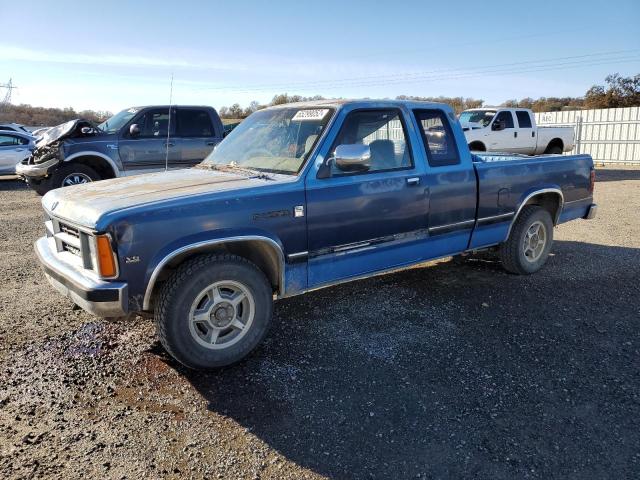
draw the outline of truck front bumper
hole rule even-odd
[[[20,163],[16,166],[16,174],[22,177],[27,178],[37,179],[46,177],[49,173],[49,170],[60,162],[60,160],[56,158],[47,161],[40,164],[36,164]]]
[[[595,218],[597,213],[597,204],[593,203],[589,207],[586,214],[583,218],[589,220]]]
[[[128,285],[123,282],[104,281],[91,277],[59,259],[48,238],[42,237],[36,241],[35,246],[37,256],[44,269],[46,278],[53,287],[87,312],[102,317],[114,317],[123,316],[128,313]]]

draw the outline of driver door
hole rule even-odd
[[[127,125],[123,130],[122,137],[118,143],[118,151],[124,168],[127,173],[148,173],[164,169],[167,162],[169,167],[175,166],[178,159],[178,152],[175,139],[175,108],[171,111],[172,118],[169,122],[169,107],[155,108],[146,110],[133,119],[130,125],[138,125],[139,135],[132,136]],[[170,128],[168,142],[166,135]]]
[[[338,169],[333,161],[329,178],[319,178],[313,169],[307,178],[308,278],[309,288],[415,261],[420,255],[419,249],[408,247],[412,240],[419,239],[427,227],[428,195],[424,180],[425,172],[416,166],[411,150],[406,123],[401,109],[391,109],[355,110],[348,114],[327,155],[332,156],[339,145],[365,144],[369,146],[371,154],[371,165],[368,171],[346,173]]]
[[[489,137],[490,139],[487,146],[487,151],[498,152],[517,152],[517,130],[515,127],[512,113],[506,109],[494,116],[493,120],[489,128],[492,130]],[[505,126],[503,130],[494,130],[495,126],[500,123]]]

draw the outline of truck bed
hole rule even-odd
[[[518,206],[522,204],[531,192],[548,189],[549,192],[560,192],[562,199],[562,206],[556,224],[585,216],[592,201],[592,194],[589,190],[592,161],[588,155],[549,155],[529,156],[514,154],[473,154],[472,158],[477,177],[478,187],[477,219],[496,218],[495,222],[478,222],[470,243],[470,248],[477,248],[501,242],[507,237],[511,220],[510,213],[517,213]]]

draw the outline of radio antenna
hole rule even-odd
[[[165,172],[169,171],[168,170],[168,162],[170,142],[170,133],[172,113],[172,101],[173,79],[173,72],[171,75],[170,87],[169,106],[169,113],[167,131],[167,136],[165,146],[166,146],[165,163]]]

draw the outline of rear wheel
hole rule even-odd
[[[553,222],[548,211],[538,206],[530,205],[523,208],[515,222],[508,238],[501,246],[499,252],[503,266],[507,271],[517,274],[530,274],[539,270],[546,263],[553,241]]]
[[[562,154],[563,152],[563,150],[561,146],[557,145],[552,145],[548,147],[545,152],[547,154]]]
[[[226,366],[239,361],[251,352],[265,336],[271,321],[272,311],[272,288],[263,272],[256,266],[244,258],[229,254],[215,255],[211,254],[197,257],[180,266],[165,283],[160,292],[154,315],[160,340],[166,350],[178,361],[188,367],[196,369],[208,369]]]

